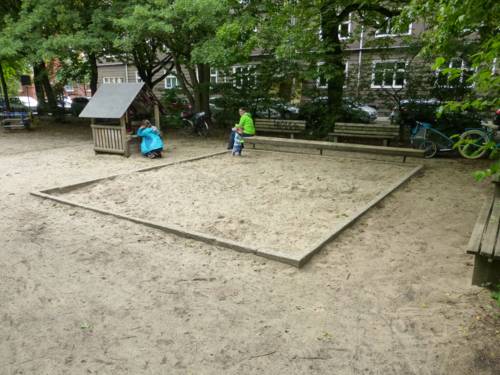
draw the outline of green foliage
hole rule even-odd
[[[491,297],[495,300],[498,307],[500,308],[500,283],[499,285],[498,283],[491,293]]]
[[[446,63],[454,58],[460,58],[466,60],[471,68],[470,76],[466,77],[464,84],[471,89],[458,99],[454,105],[460,106],[464,109],[472,107],[481,110],[485,110],[500,106],[500,76],[494,73],[495,60],[500,54],[500,35],[498,31],[498,15],[500,11],[500,4],[493,0],[412,0],[410,5],[405,10],[405,14],[412,17],[425,19],[429,29],[424,33],[424,47],[423,54],[430,56],[438,56],[433,66],[434,69],[439,69],[452,80],[464,76],[461,67],[448,67]]]

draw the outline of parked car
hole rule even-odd
[[[350,121],[353,122],[372,123],[377,119],[378,115],[377,109],[366,104],[363,104],[349,97],[345,97],[343,100],[343,116],[348,119],[358,120],[356,121]]]
[[[481,123],[481,117],[479,113],[475,111],[462,111],[458,112],[444,111],[439,115],[439,110],[443,103],[436,99],[415,99],[411,100],[401,100],[399,106],[394,108],[390,116],[391,122],[404,125],[411,128],[415,126],[417,121],[422,122],[430,123],[437,129],[444,132],[448,135],[455,134],[463,132],[467,128],[471,128],[480,127]]]
[[[10,108],[11,112],[29,112],[29,108],[25,105],[23,103],[19,98],[20,97],[10,97],[9,100]],[[7,109],[6,103],[4,99],[0,97],[0,112],[5,112]]]
[[[32,112],[36,112],[38,107],[38,102],[35,98],[27,96],[18,96],[19,100],[22,102],[25,107],[29,108]]]
[[[376,109],[366,104],[363,104],[349,97],[342,98],[342,107],[340,113],[340,117],[336,121],[355,123],[372,123],[377,119],[378,113]],[[324,115],[327,111],[327,97],[317,97],[310,101],[303,104],[300,110],[300,117],[303,119],[309,120],[315,117]]]
[[[59,108],[63,108],[66,111],[71,111],[72,100],[73,99],[67,96],[65,96],[63,97],[58,99],[58,100],[57,104]]]
[[[72,115],[77,116],[80,114],[88,103],[90,99],[87,97],[74,97],[72,100],[71,107],[70,107]]]

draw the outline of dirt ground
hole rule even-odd
[[[491,189],[488,183],[474,183],[470,172],[486,164],[449,158],[426,161],[424,170],[370,211],[326,247],[302,269],[186,239],[114,218],[30,196],[28,192],[134,170],[224,149],[223,141],[168,137],[166,159],[151,160],[135,155],[128,159],[110,155],[93,155],[89,129],[67,124],[26,132],[0,133],[0,325],[0,374],[368,374],[491,375],[500,373],[500,310],[495,306],[488,290],[470,285],[473,260],[464,250],[483,199]],[[331,152],[330,158],[368,160],[373,156]]]

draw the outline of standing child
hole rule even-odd
[[[240,128],[236,128],[236,130],[234,138],[234,142],[232,150],[232,155],[235,156],[236,154],[241,157],[241,153],[243,148],[244,140],[242,134],[244,129]]]

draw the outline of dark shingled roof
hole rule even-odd
[[[121,118],[132,104],[144,86],[143,82],[139,83],[102,84],[78,117],[84,118],[96,118],[117,119]]]

